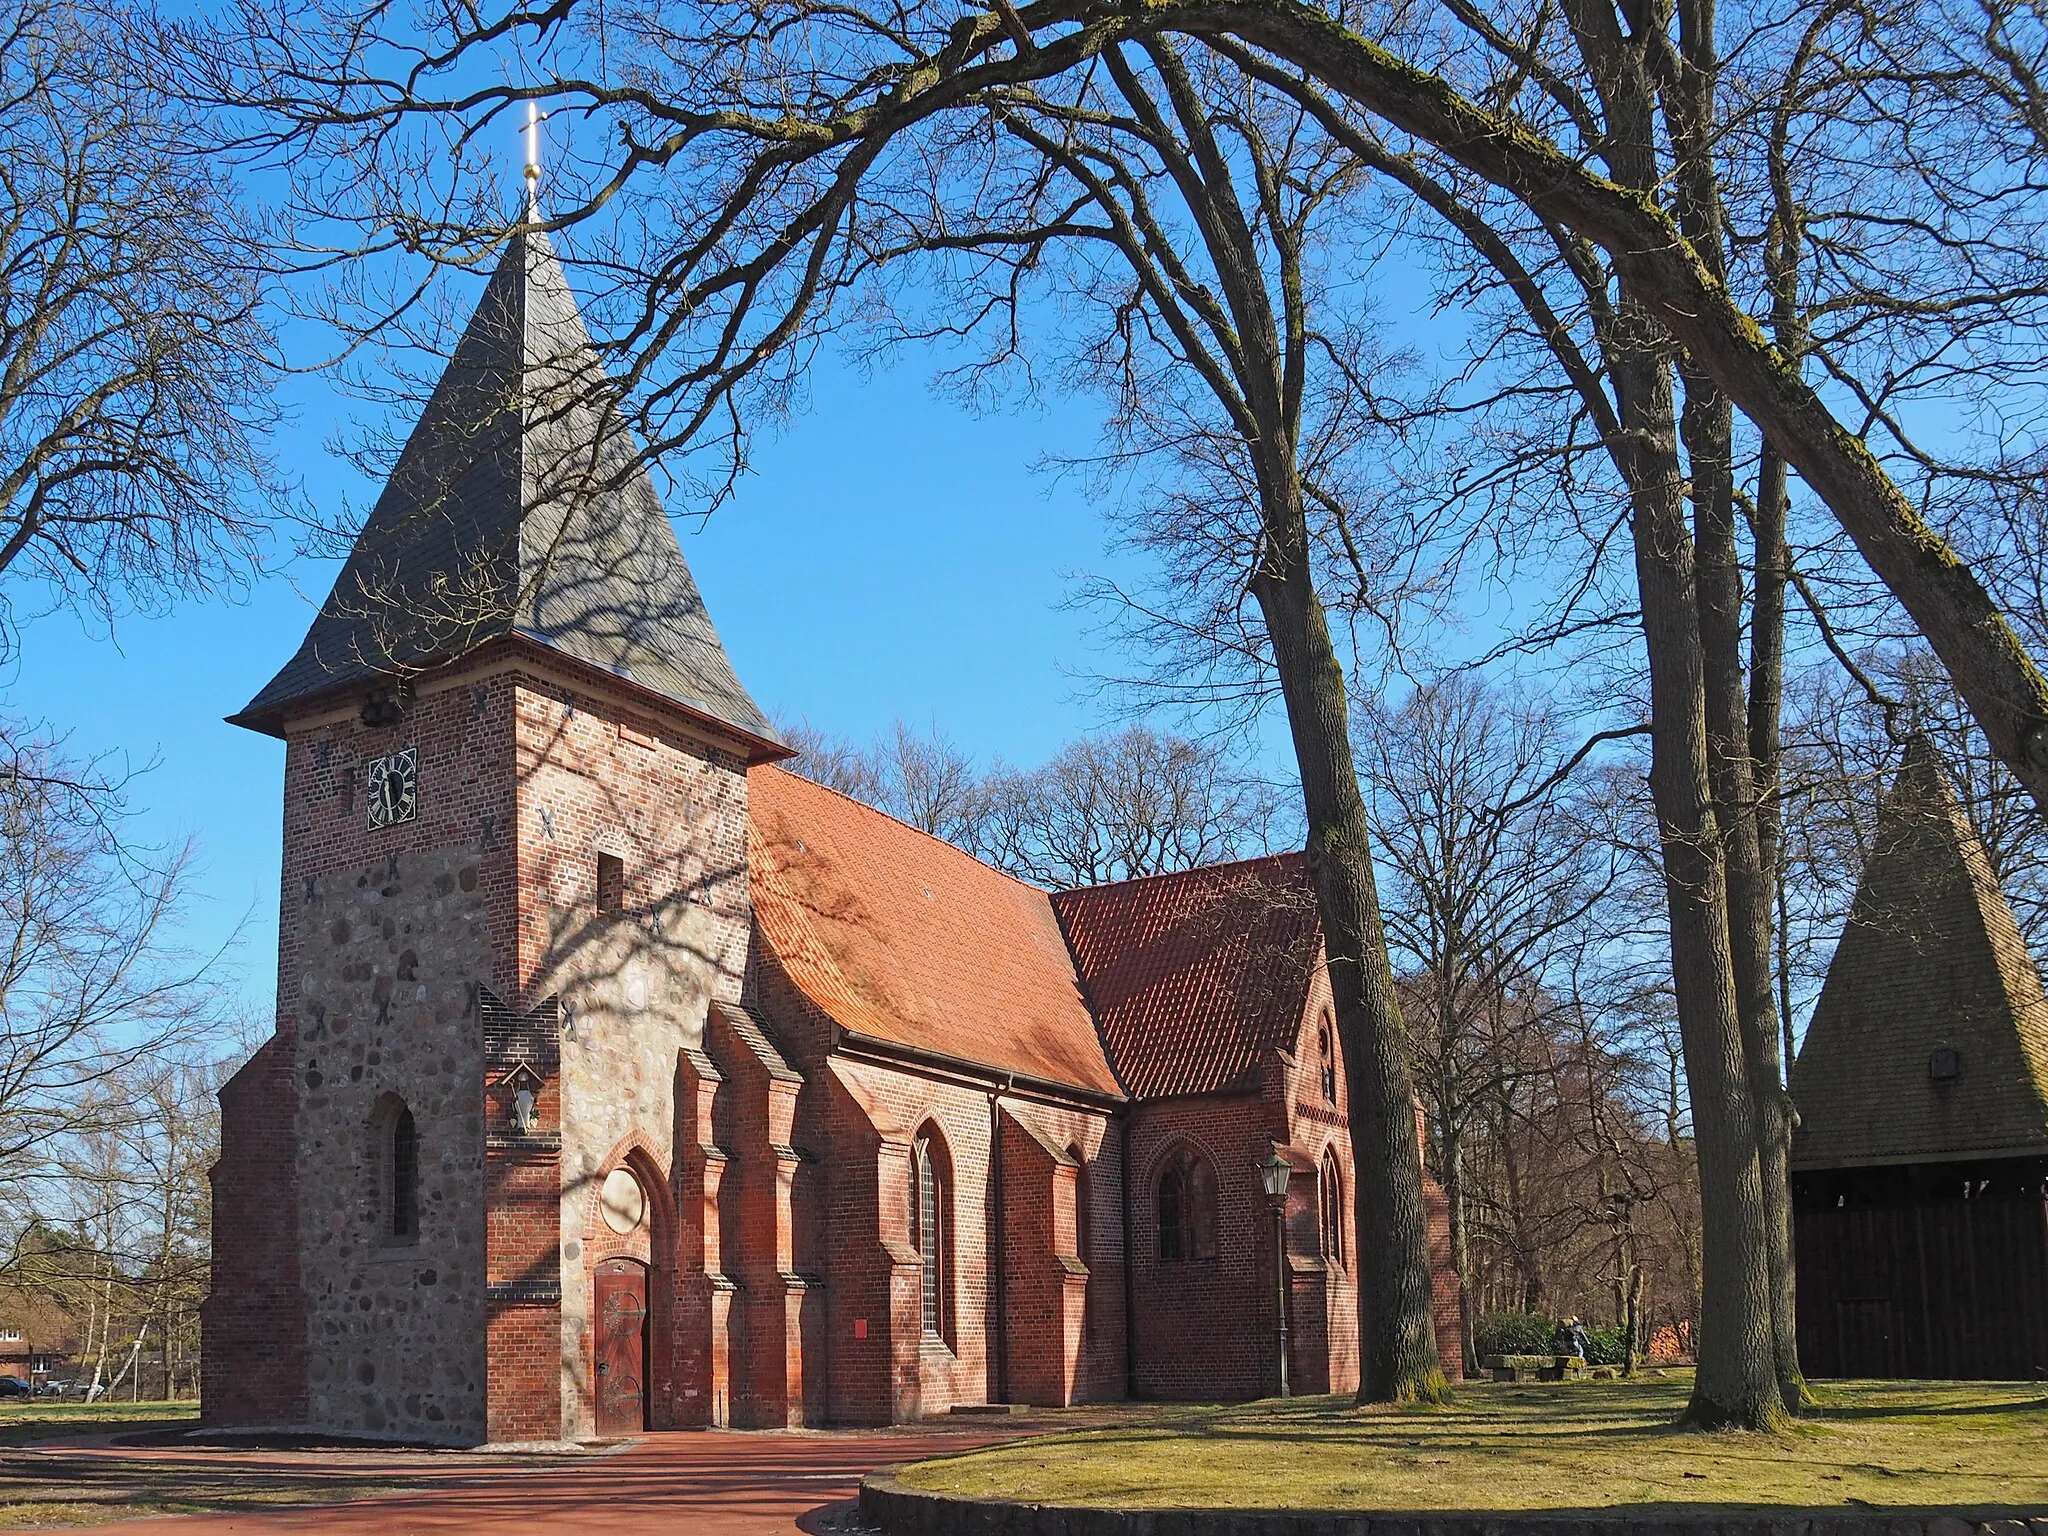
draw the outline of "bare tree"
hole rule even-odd
[[[918,829],[965,846],[971,844],[981,789],[973,761],[934,725],[921,733],[900,719],[871,743],[863,746],[811,726],[807,721],[781,726],[786,740],[800,755],[789,765],[798,773],[877,807]]]
[[[1113,734],[1072,741],[1040,768],[1022,771],[997,766],[977,787],[970,847],[985,859],[1032,883],[1058,889],[1104,884],[1268,853],[1279,811],[1272,787],[1235,769],[1226,751],[1134,723]]]
[[[874,759],[874,750],[816,726],[806,718],[798,720],[776,719],[776,730],[797,755],[784,766],[806,778],[879,808],[883,805],[886,793],[881,772]]]
[[[23,1234],[62,1205],[80,1166],[110,1164],[113,1142],[147,1118],[150,1095],[132,1092],[143,1076],[207,1033],[212,999],[204,964],[179,951],[170,933],[182,895],[189,854],[182,848],[157,857],[124,841],[118,790],[45,743],[11,743],[0,765],[0,1273],[15,1260]]]
[[[948,840],[1017,877],[1054,889],[1105,883],[1267,853],[1279,813],[1272,787],[1239,769],[1222,747],[1160,732],[1137,722],[1111,734],[1073,739],[1037,769],[1017,769],[997,761],[985,774],[935,726],[920,734],[899,721],[868,745],[858,744],[801,722],[778,727],[798,753],[793,770]]]
[[[190,128],[196,115],[174,95],[119,0],[18,0],[0,9],[0,337],[0,638],[11,642],[22,609],[73,608],[100,617],[232,580],[258,551],[266,521],[285,494],[266,446],[278,410],[271,393],[279,359],[264,313],[264,232]]]
[[[1468,1133],[1523,1065],[1518,1037],[1537,1027],[1559,993],[1558,965],[1586,942],[1616,878],[1619,855],[1602,826],[1567,790],[1562,723],[1544,704],[1511,699],[1472,674],[1456,674],[1416,688],[1397,709],[1366,702],[1360,736],[1370,814],[1380,858],[1389,870],[1386,931],[1396,966],[1404,969],[1410,1047],[1432,1126],[1438,1173],[1448,1199],[1451,1243],[1464,1309],[1467,1370],[1474,1370],[1469,1293],[1471,1269],[1466,1171]]]

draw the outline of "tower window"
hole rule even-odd
[[[597,909],[601,912],[616,912],[622,910],[624,903],[625,875],[622,857],[599,853],[596,860]]]
[[[1326,1012],[1321,1023],[1318,1042],[1321,1092],[1325,1102],[1335,1106],[1337,1098],[1337,1079],[1336,1056],[1333,1022],[1330,1015]]]
[[[385,1094],[371,1114],[371,1135],[377,1156],[377,1228],[386,1243],[411,1243],[420,1237],[420,1129],[405,1101],[395,1094]]]

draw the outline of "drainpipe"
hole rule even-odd
[[[1128,1400],[1137,1398],[1138,1362],[1138,1328],[1135,1304],[1135,1252],[1133,1244],[1132,1184],[1135,1175],[1131,1160],[1131,1111],[1126,1107],[1121,1118],[1122,1177],[1120,1181],[1122,1194],[1122,1248],[1126,1334],[1126,1368],[1125,1395]]]
[[[1000,1101],[1003,1093],[1013,1085],[1014,1079],[1006,1075],[1003,1086],[989,1091],[990,1125],[990,1180],[993,1187],[992,1212],[993,1240],[991,1245],[990,1262],[993,1273],[996,1378],[994,1400],[1001,1403],[1009,1402],[1007,1334],[1008,1330],[1006,1242]]]

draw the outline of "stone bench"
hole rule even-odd
[[[1584,1379],[1587,1374],[1587,1361],[1578,1355],[1532,1355],[1489,1355],[1481,1358],[1480,1364],[1495,1382],[1541,1381],[1552,1382]]]

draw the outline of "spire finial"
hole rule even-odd
[[[528,99],[525,132],[525,147],[526,157],[524,170],[527,198],[527,215],[530,222],[539,222],[538,197],[540,139],[538,102]]]

